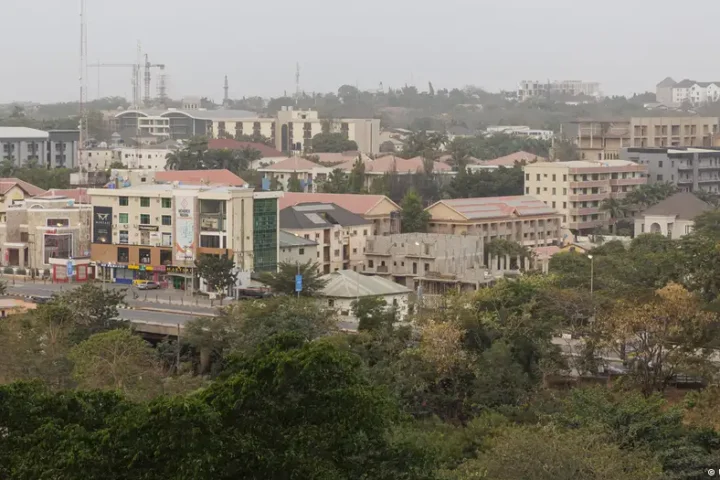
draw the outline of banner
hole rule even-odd
[[[187,196],[177,196],[175,200],[175,259],[179,261],[190,261],[194,260],[195,238],[194,197]]]
[[[112,243],[112,207],[103,207],[95,206],[93,209],[93,243],[100,244],[108,244]]]

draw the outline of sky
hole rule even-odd
[[[294,92],[296,62],[301,68],[300,89],[309,92],[336,91],[341,84],[356,85],[362,89],[377,89],[381,81],[386,88],[412,84],[425,91],[430,80],[436,89],[477,85],[490,91],[513,90],[520,80],[575,79],[600,82],[605,94],[629,95],[635,92],[654,91],[655,84],[667,76],[708,81],[720,79],[720,72],[713,55],[716,44],[716,19],[720,14],[720,1],[700,0],[688,6],[654,0],[607,0],[592,2],[573,0],[445,0],[441,1],[395,0],[303,0],[245,1],[229,0],[86,0],[88,27],[88,63],[134,63],[138,40],[152,62],[166,64],[170,97],[197,95],[222,101],[224,75],[229,77],[231,99],[257,95],[267,97]],[[79,0],[0,0],[0,41],[3,63],[0,79],[0,101],[72,101],[79,97]],[[87,81],[89,99],[113,95],[132,96],[130,68],[102,68],[89,68]],[[680,26],[682,18],[693,20]]]

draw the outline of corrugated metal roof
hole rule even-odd
[[[516,212],[518,216],[554,215],[557,211],[536,198],[531,196],[507,196],[505,197],[492,197],[457,199],[449,199],[438,202],[449,206],[468,219],[495,218],[507,217]]]
[[[284,229],[296,230],[297,229],[310,229],[327,228],[333,225],[349,226],[360,225],[369,225],[371,222],[358,215],[351,212],[334,204],[312,203],[308,203],[285,208],[280,211],[280,227]]]
[[[296,247],[312,246],[316,246],[319,244],[312,240],[306,239],[280,229],[279,238],[279,245],[281,248]]]
[[[366,276],[351,270],[343,270],[320,277],[328,282],[326,286],[320,293],[321,296],[339,298],[351,298],[384,295],[399,295],[411,293],[411,290],[401,285],[378,276]]]
[[[46,140],[49,138],[49,133],[44,131],[25,127],[0,127],[0,139],[4,138],[9,139],[23,139]]]
[[[399,212],[400,207],[388,198],[382,195],[346,194],[308,193],[285,192],[279,202],[280,209],[306,202],[333,203],[343,208],[359,215],[364,215],[386,198]]]

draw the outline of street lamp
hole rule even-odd
[[[593,297],[594,277],[594,264],[593,255],[587,255],[591,262],[590,283],[590,292],[591,302]]]

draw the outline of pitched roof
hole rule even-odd
[[[696,83],[698,83],[696,81],[687,79],[684,79],[674,85],[674,88],[687,88],[691,87]]]
[[[448,154],[440,156],[437,160],[438,162],[445,163],[452,160],[452,155]],[[482,163],[482,161],[472,156],[467,156],[466,161],[470,164],[475,164]]]
[[[477,198],[448,199],[442,200],[430,206],[426,210],[431,209],[434,205],[441,204],[445,204],[469,220],[488,218],[497,218],[508,217],[514,214],[521,217],[525,216],[550,215],[557,214],[557,211],[535,197],[525,195],[521,196],[489,197]]]
[[[421,172],[424,170],[423,157],[417,157],[406,159],[392,155],[388,155],[371,161],[364,161],[366,175],[368,173],[381,174],[395,172],[402,174]],[[444,172],[453,170],[450,166],[444,163],[435,161],[433,164],[433,172]],[[357,159],[353,159],[336,167],[348,172],[351,171]]]
[[[280,248],[314,246],[319,245],[315,241],[303,238],[286,231],[280,229],[278,240]]]
[[[331,227],[333,225],[349,226],[360,225],[366,225],[371,222],[360,216],[334,204],[316,203],[304,203],[288,207],[280,210],[280,227],[283,229],[293,230],[302,229],[322,229]]]
[[[42,194],[46,191],[42,189],[22,180],[12,177],[7,178],[0,178],[0,195],[5,195],[12,187],[17,186],[23,190],[26,194],[32,197],[37,196]]]
[[[703,212],[714,209],[711,205],[701,200],[693,194],[688,192],[679,192],[669,197],[644,211],[643,216],[651,215],[674,216],[679,219],[687,220],[691,220]]]
[[[400,207],[387,197],[382,195],[344,194],[312,193],[305,193],[285,192],[279,200],[279,209],[283,209],[289,206],[293,206],[298,204],[311,202],[324,203],[333,203],[349,211],[358,215],[364,215],[384,199],[386,199],[390,202],[400,211]]]
[[[246,184],[245,180],[226,169],[220,169],[216,170],[179,170],[159,171],[155,173],[155,182],[179,182],[189,184],[196,184],[238,186],[242,186]]]
[[[411,290],[401,285],[378,276],[367,276],[351,270],[343,270],[324,275],[321,279],[327,281],[326,285],[319,294],[325,297],[348,298],[362,297],[384,295],[398,295],[411,293]]]
[[[548,159],[529,152],[521,151],[504,156],[481,162],[482,165],[493,166],[501,166],[512,167],[519,163],[526,162],[524,163],[546,162]]]
[[[294,156],[287,159],[257,170],[260,171],[306,171],[318,168],[324,168],[318,164],[298,156]]]
[[[259,142],[243,142],[232,139],[211,139],[208,143],[208,149],[215,150],[219,149],[236,150],[242,150],[247,148],[251,148],[259,151],[263,157],[285,157],[285,155],[280,151],[274,148]]]
[[[41,194],[36,196],[35,198],[44,198],[48,199],[55,198],[68,198],[73,200],[78,203],[90,203],[90,198],[87,193],[87,188],[77,188],[75,189],[51,189]]]
[[[677,82],[673,79],[670,77],[666,77],[666,78],[657,84],[657,87],[663,88],[664,87],[671,87],[675,86]]]
[[[363,160],[371,160],[366,154],[361,154],[356,151],[346,151],[348,152],[330,153],[332,152],[320,153],[313,153],[312,156],[317,157],[317,161],[330,164],[337,164],[344,163],[350,161],[356,161],[357,157],[360,155]]]

